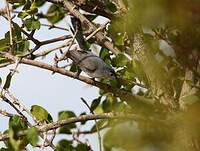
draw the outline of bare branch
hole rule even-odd
[[[69,30],[66,28],[61,27],[53,25],[43,24],[40,25],[45,26],[50,28],[48,29],[53,29],[54,28],[67,31]]]
[[[5,110],[0,109],[0,114],[6,117],[13,117],[13,114],[11,113],[9,113]]]
[[[132,114],[120,114],[108,113],[105,113],[101,114],[95,114],[83,115],[78,117],[74,117],[62,120],[60,120],[56,122],[54,122],[47,124],[39,126],[36,126],[36,127],[40,133],[45,132],[55,129],[56,129],[63,126],[68,124],[80,122],[98,119],[127,119],[139,121],[146,121],[146,119],[142,117]],[[9,135],[7,134],[1,134],[0,137],[0,141],[3,141],[9,139]],[[23,131],[22,131],[17,135],[22,136],[26,135],[27,131],[27,130]]]
[[[46,50],[36,54],[33,55],[36,57],[43,57],[54,51],[68,46],[67,44],[63,44],[58,46],[57,47]]]
[[[76,31],[73,36],[71,41],[68,47],[68,48],[64,54],[63,53],[61,57],[56,59],[56,61],[60,61],[64,59],[66,58],[64,57],[66,57],[68,52],[72,46],[74,42],[77,32],[78,31]]]
[[[46,0],[53,3],[59,3],[63,4],[63,5],[66,9],[70,11],[70,13],[74,15],[75,17],[79,18],[79,19],[82,23],[84,25],[89,29],[87,30],[91,30],[93,31],[97,30],[96,26],[92,24],[89,20],[76,9],[75,10],[76,6],[69,1],[61,0]],[[116,55],[120,53],[120,50],[116,47],[114,45],[111,41],[109,41],[107,37],[105,37],[103,33],[100,31],[95,34],[95,35],[98,40],[99,41],[111,51],[115,54],[116,54]]]
[[[6,4],[7,16],[9,24],[9,29],[10,33],[9,31],[10,37],[10,44],[12,47],[13,43],[12,30],[12,21],[11,14],[9,6],[9,4],[6,0]]]
[[[39,44],[42,46],[43,45],[50,44],[55,42],[62,41],[67,39],[71,39],[73,37],[70,35],[67,35],[63,36],[51,39],[43,41]]]
[[[12,107],[16,110],[16,111],[22,118],[27,124],[30,127],[32,127],[32,124],[28,121],[27,117],[21,112],[25,111],[33,118],[36,123],[37,123],[37,119],[36,121],[35,119],[27,108],[20,102],[19,101],[19,100],[14,97],[9,91],[2,89],[1,98]],[[52,149],[55,149],[56,148],[52,142],[45,138],[44,139],[44,135],[42,133],[38,134],[41,135],[39,136],[45,140],[45,142],[47,142]]]
[[[131,92],[114,87],[107,84],[102,83],[97,81],[95,81],[87,77],[79,75],[78,77],[77,74],[73,72],[66,70],[65,69],[54,66],[38,61],[28,59],[24,58],[22,58],[20,62],[24,64],[26,64],[34,66],[51,71],[55,73],[58,73],[72,78],[77,79],[86,83],[97,87],[101,89],[102,89],[107,92],[111,92],[116,96],[117,96],[121,97],[126,98],[127,102],[132,103],[135,101],[139,103],[141,103],[152,106],[155,105],[155,100],[149,99],[142,96],[132,94]],[[2,55],[6,58],[14,61],[17,57],[12,55],[8,53],[5,53],[1,52]]]

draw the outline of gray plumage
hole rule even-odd
[[[81,69],[83,71],[89,75],[90,77],[95,78],[105,78],[114,79],[116,78],[115,71],[100,58],[92,53],[90,52],[86,52],[82,50],[71,50],[73,51],[69,51],[69,58],[71,58],[75,64],[79,66]]]
[[[79,66],[81,70],[88,74],[90,77],[95,78],[102,78],[115,79],[116,77],[115,71],[113,70],[111,66],[107,65],[101,58],[86,50],[85,43],[81,29],[81,24],[79,20],[75,18],[72,18],[72,23],[74,30],[77,30],[77,34],[76,34],[75,38],[79,46],[79,49],[70,50],[68,53],[68,57],[77,65]]]

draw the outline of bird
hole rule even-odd
[[[75,39],[77,43],[79,48],[77,49],[69,50],[68,52],[68,56],[73,62],[75,64],[80,67],[80,69],[86,73],[89,76],[93,78],[108,79],[116,79],[117,77],[114,69],[109,65],[104,62],[103,59],[96,55],[90,51],[87,50],[86,43],[84,39],[82,31],[81,24],[80,20],[74,17],[72,17],[71,20],[74,30],[76,30],[75,37]],[[71,28],[72,32],[75,32],[72,30]]]

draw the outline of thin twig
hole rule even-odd
[[[94,121],[96,126],[98,136],[99,146],[99,150],[102,151],[102,147],[101,138],[100,132],[97,122],[96,118]],[[81,99],[86,106],[87,106],[90,111],[90,114],[91,112],[94,116],[96,114],[93,112],[88,104],[84,98],[81,98]]]
[[[56,42],[62,41],[67,39],[71,39],[73,37],[70,35],[66,35],[59,37],[47,40],[43,41],[42,40],[40,45],[42,46],[43,45],[50,44]]]
[[[36,57],[43,57],[54,51],[68,46],[69,45],[63,44],[54,48],[49,49],[33,55]]]
[[[1,88],[2,89],[1,98],[12,107],[16,110],[16,111],[28,125],[30,127],[32,127],[32,124],[28,121],[27,117],[21,112],[23,111],[27,111],[25,112],[28,113],[33,119],[36,123],[38,123],[36,119],[35,119],[27,108],[20,102],[7,90],[5,90]],[[47,139],[44,140],[48,143],[49,143],[49,146],[54,149],[56,148],[53,143],[52,143]],[[44,135],[41,133],[40,132],[39,136],[44,139]],[[20,111],[21,108],[22,111]],[[19,107],[20,109],[17,108]]]
[[[106,25],[110,22],[108,22],[104,25],[99,27],[88,36],[86,37],[86,41],[87,41],[100,31],[106,27]]]
[[[96,119],[125,119],[129,120],[142,121],[147,122],[147,119],[143,117],[135,115],[136,114],[128,114],[108,113],[104,113],[102,114],[96,114],[82,115],[78,117],[74,117],[62,120],[61,120],[54,122],[39,126],[36,126],[39,132],[44,132],[59,128],[60,127],[64,126],[68,124],[80,122],[92,120]],[[1,134],[0,137],[0,141],[8,140],[9,136],[8,134]],[[18,136],[22,136],[26,135],[27,131],[26,129],[25,131],[18,132]],[[165,123],[167,121],[161,121],[159,122]]]
[[[19,58],[15,61],[15,65],[14,69],[10,69],[11,71],[11,77],[13,77],[15,73],[19,72],[17,70],[17,69],[19,65],[21,58]]]
[[[7,17],[9,24],[9,29],[10,33],[9,31],[10,37],[10,44],[12,47],[13,43],[12,30],[12,22],[11,13],[9,8],[9,4],[6,0],[6,7],[7,13]]]
[[[58,29],[68,31],[70,31],[66,28],[60,27],[58,26],[45,24],[40,24],[43,26],[49,27],[49,29],[55,28]]]
[[[69,1],[61,0],[46,0],[53,3],[59,3],[63,4],[63,5],[66,9],[70,11],[70,13],[74,15],[75,17],[79,18],[79,19],[83,24],[88,26],[89,30],[95,31],[97,29],[96,26],[91,23],[85,16],[81,14],[74,4]],[[120,53],[120,50],[116,47],[114,45],[111,41],[109,41],[107,37],[105,37],[103,33],[100,31],[96,33],[95,36],[100,42],[116,55]]]
[[[9,113],[5,110],[0,109],[0,114],[6,117],[13,117],[13,114],[11,113]]]
[[[56,59],[56,61],[60,61],[66,58],[67,55],[70,49],[74,42],[77,32],[78,31],[76,31],[72,38],[71,42],[66,51],[65,50],[65,54],[64,52],[61,57]]]

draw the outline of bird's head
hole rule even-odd
[[[106,66],[104,70],[105,77],[109,79],[113,79],[111,80],[117,79],[117,76],[114,70],[114,69],[109,66]]]

